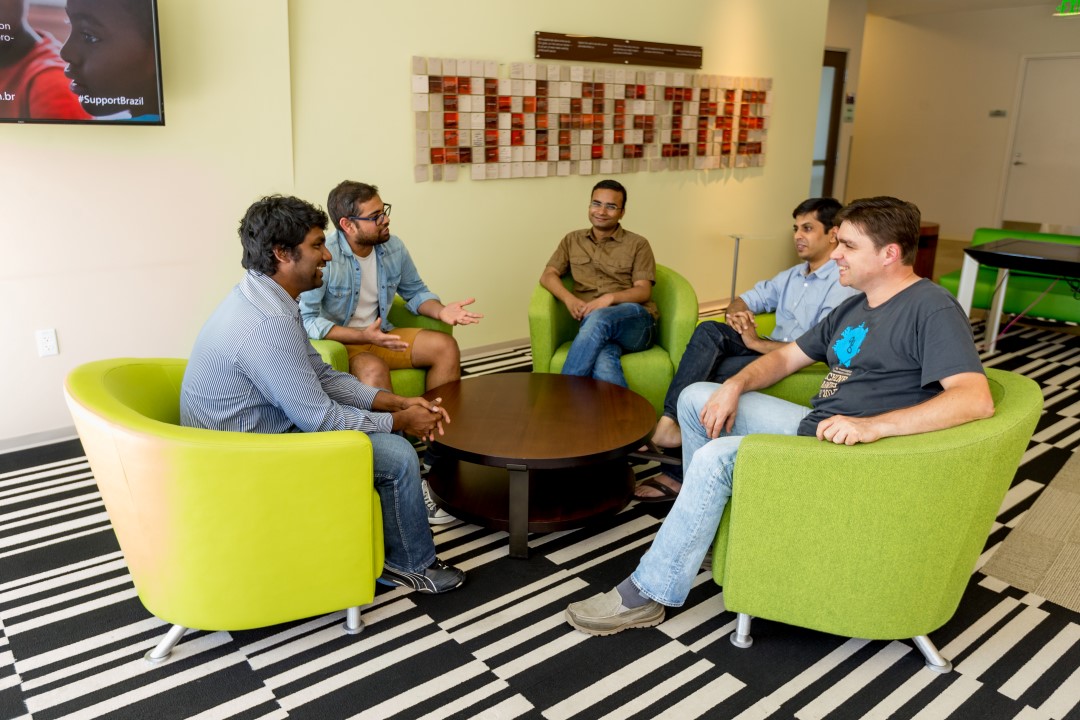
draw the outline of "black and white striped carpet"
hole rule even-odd
[[[735,621],[708,573],[699,575],[688,604],[658,627],[596,639],[570,629],[562,618],[566,603],[608,589],[631,571],[661,523],[666,506],[633,505],[596,527],[532,537],[529,561],[508,559],[506,535],[459,522],[435,528],[439,555],[470,572],[464,588],[438,598],[383,587],[364,616],[368,628],[355,638],[341,633],[342,613],[254,631],[188,633],[169,663],[156,667],[141,658],[166,630],[163,623],[148,615],[136,597],[92,477],[77,440],[0,456],[0,718],[276,719],[285,718],[583,718],[952,718],[1080,719],[1080,615],[975,572],[955,618],[931,636],[957,669],[944,677],[924,670],[921,657],[911,644],[842,638],[758,620],[753,648],[739,651],[727,639]],[[1012,333],[985,364],[1024,373],[1044,385],[1047,408],[982,555],[984,562],[1080,443],[1080,336],[1027,327]],[[466,374],[529,370],[527,346],[469,359]],[[656,473],[655,466],[641,466],[639,476]]]

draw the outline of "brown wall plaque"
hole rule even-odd
[[[541,32],[535,32],[535,57],[544,59],[644,65],[697,69],[702,68],[703,49],[699,46],[679,45],[647,41],[625,40],[591,36]]]

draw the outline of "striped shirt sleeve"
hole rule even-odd
[[[364,432],[391,432],[392,418],[390,414],[369,411],[378,389],[365,386],[346,374],[335,372],[319,359],[314,366],[308,351],[316,354],[298,321],[289,317],[271,316],[253,328],[237,359],[240,368],[261,394],[279,408],[301,432],[314,432],[336,430],[358,430]]]

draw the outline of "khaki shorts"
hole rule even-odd
[[[396,327],[387,334],[399,335],[401,339],[409,344],[405,350],[395,350],[372,344],[354,345],[345,344],[350,361],[356,355],[362,353],[370,353],[382,359],[391,370],[413,368],[412,353],[414,342],[417,335],[423,329],[419,328]]]

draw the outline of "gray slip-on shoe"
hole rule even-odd
[[[665,607],[652,600],[642,606],[630,609],[624,608],[618,590],[614,588],[607,593],[599,594],[585,600],[569,604],[565,612],[565,616],[569,624],[581,631],[590,634],[603,636],[613,634],[629,628],[644,628],[653,627],[661,623],[665,617]]]

